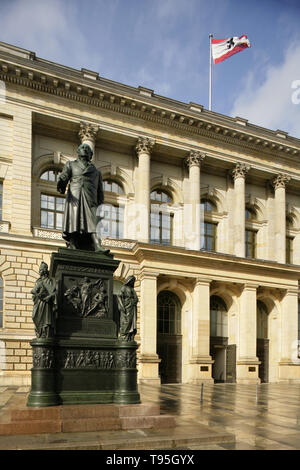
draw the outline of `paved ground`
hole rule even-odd
[[[235,442],[195,444],[190,442],[187,446],[182,445],[182,449],[205,450],[300,450],[300,385],[290,384],[261,384],[258,388],[254,385],[220,384],[210,385],[204,385],[203,398],[201,402],[201,386],[182,384],[174,384],[161,386],[139,385],[139,391],[143,402],[160,403],[162,413],[175,415],[179,429],[189,429],[195,433],[205,429],[222,433],[227,432],[235,435]],[[25,397],[29,389],[25,387],[0,387],[0,411],[7,407],[13,400]],[[78,435],[53,435],[46,437],[47,441],[58,448],[66,444],[69,438],[73,442],[83,442],[83,432]],[[111,431],[105,434],[106,438],[116,441],[124,431],[117,432]],[[91,443],[104,434],[103,433],[84,433]],[[8,448],[9,436],[0,436],[0,449]],[[27,443],[32,441],[33,436],[20,436],[15,438]],[[149,435],[144,431],[131,432],[133,440],[138,436]],[[164,430],[157,430],[151,435],[162,439]],[[167,429],[166,434],[171,432]]]

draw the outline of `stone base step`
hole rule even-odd
[[[145,403],[146,404],[128,405],[116,405],[112,404],[104,405],[66,405],[49,407],[37,408],[24,407],[16,409],[12,409],[1,415],[0,420],[0,435],[14,435],[27,434],[85,432],[109,430],[115,430],[161,428],[170,428],[175,426],[175,417],[167,415],[160,415],[160,410],[159,406]]]
[[[163,450],[196,448],[205,445],[207,446],[222,443],[235,442],[235,436],[228,433],[218,432],[214,431],[203,425],[197,425],[197,429],[193,426],[180,426],[167,430],[160,429],[158,430],[150,429],[146,430],[124,431],[113,432],[115,431],[96,433],[97,432],[36,435],[12,436],[0,436],[0,449],[7,450],[152,450],[165,449]]]

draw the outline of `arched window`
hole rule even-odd
[[[204,212],[217,212],[217,207],[215,203],[208,199],[203,198],[202,200],[201,198],[201,203],[203,206]]]
[[[0,328],[3,328],[3,281],[1,277],[0,278]]]
[[[43,180],[53,182],[57,182],[58,177],[61,172],[61,170],[57,169],[50,169],[45,171],[40,175],[40,179]]]
[[[103,189],[105,192],[109,192],[119,194],[124,194],[124,190],[121,184],[113,180],[109,180],[109,179],[103,181]]]
[[[201,204],[202,214],[204,214],[204,220],[201,224],[201,245],[202,249],[209,251],[216,251],[217,226],[217,223],[212,220],[212,214],[217,212],[217,207],[215,203],[209,199],[205,198],[201,198]]]
[[[57,180],[61,170],[57,168],[50,168],[42,172],[40,176],[40,186],[41,190],[40,195],[40,226],[43,228],[60,230],[62,229],[65,200],[65,197],[58,194],[56,186]]]
[[[257,214],[256,209],[252,207],[246,206],[245,211],[245,218],[246,224],[245,235],[245,256],[249,258],[255,258],[256,256],[257,234],[257,230],[253,229],[252,222],[258,221],[257,220]]]
[[[100,212],[100,216],[103,218],[101,222],[101,232],[100,234],[101,238],[114,238],[119,239],[124,237],[124,202],[122,198],[124,195],[124,189],[122,185],[118,182],[111,179],[107,179],[103,181],[104,196],[105,202],[101,207]]]
[[[172,198],[169,193],[163,190],[158,189],[151,192],[150,197],[151,208],[150,219],[150,242],[168,245],[171,245],[173,241],[173,214],[169,205],[173,202]]]
[[[268,337],[268,313],[267,309],[265,305],[262,301],[258,300],[257,303],[257,338],[262,339],[267,339]]]
[[[249,221],[257,220],[257,214],[255,209],[251,207],[246,207],[245,212],[245,218],[248,222]]]
[[[213,295],[210,300],[210,336],[217,337],[228,337],[228,322],[227,307],[223,299],[217,296]]]
[[[163,291],[159,293],[157,301],[157,311],[158,319],[157,332],[161,334],[177,335],[181,335],[181,305],[179,300],[177,296],[173,293],[169,291]]]
[[[162,190],[156,190],[151,192],[150,197],[151,201],[155,202],[166,203],[172,203],[172,198],[166,191]]]

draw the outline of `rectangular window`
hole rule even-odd
[[[202,249],[209,251],[216,251],[216,224],[207,222],[202,223]]]
[[[228,337],[228,326],[227,317],[225,313],[221,311],[214,310],[210,310],[210,336],[219,337]]]
[[[252,230],[246,230],[245,233],[245,256],[251,258],[255,258],[256,256],[256,232]]]
[[[166,212],[157,211],[156,208],[157,206],[154,204],[151,205],[150,222],[150,243],[157,243],[167,245],[172,245],[173,229],[173,214]]]
[[[288,264],[292,264],[293,262],[293,237],[286,237],[286,263]]]
[[[41,194],[41,227],[45,228],[61,230],[63,225],[63,219],[65,199],[61,197],[57,196],[53,196],[44,194]]]
[[[124,206],[117,206],[110,204],[103,204],[101,208],[101,217],[103,217],[101,224],[101,238],[109,237],[118,239],[123,238],[124,228]]]

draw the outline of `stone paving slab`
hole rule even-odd
[[[258,396],[256,396],[256,386],[241,384],[216,384],[204,385],[203,401],[200,401],[201,385],[190,384],[140,385],[139,390],[142,402],[159,406],[162,414],[174,416],[177,426],[166,430],[160,429],[143,429],[97,432],[48,434],[28,436],[0,436],[0,449],[72,449],[80,450],[105,449],[109,450],[124,449],[164,449],[219,450],[300,450],[300,384],[294,384],[263,384],[258,387]],[[24,396],[25,391],[12,387],[3,387],[2,394],[0,388],[0,402],[3,408],[8,407]]]
[[[0,436],[0,449],[3,450],[107,450],[140,450],[190,448],[190,446],[198,446],[221,442],[221,443],[234,441],[234,436],[228,433],[218,433],[209,429],[205,426],[178,426],[167,434],[164,430],[144,430],[141,434],[141,430],[116,432],[91,433],[87,432],[77,433],[66,433],[25,435],[13,436]]]

